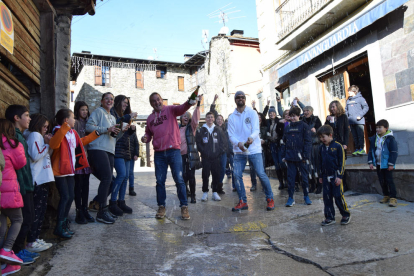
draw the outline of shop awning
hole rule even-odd
[[[360,15],[338,31],[336,31],[315,45],[306,50],[301,54],[283,65],[278,70],[278,77],[280,78],[318,56],[329,49],[353,35],[362,29],[370,25],[407,2],[409,0],[388,0],[379,4],[371,9]]]

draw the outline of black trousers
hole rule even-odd
[[[396,188],[393,179],[393,171],[388,171],[388,169],[380,169],[380,166],[377,166],[377,173],[382,190],[384,196],[388,196],[391,198],[396,198]]]
[[[55,183],[59,193],[60,197],[60,199],[57,212],[58,213],[57,220],[59,221],[63,221],[66,217],[67,219],[74,197],[74,187],[75,183],[74,176],[66,176],[64,177],[55,177]]]
[[[355,146],[355,150],[363,149],[365,140],[364,139],[364,125],[352,124],[350,124],[350,127],[351,131],[354,141]]]
[[[101,181],[98,189],[98,193],[96,197],[96,201],[98,201],[101,206],[107,206],[107,198],[109,194],[112,180],[114,164],[114,155],[108,152],[100,150],[88,150],[88,157],[89,163],[93,171],[94,176]]]
[[[23,221],[22,225],[21,226],[20,231],[15,241],[12,249],[16,254],[22,250],[25,249],[25,241],[28,234],[31,228],[34,218],[34,209],[33,192],[26,192],[26,194],[22,195],[24,206],[22,207]]]
[[[89,190],[89,182],[90,174],[75,174],[75,205],[78,210],[83,208],[87,208],[88,204]]]
[[[30,243],[35,242],[39,237],[44,219],[47,207],[47,202],[49,191],[49,185],[54,185],[54,182],[45,183],[40,185],[35,184],[33,197],[34,207],[34,219],[27,237],[27,242]]]
[[[202,159],[202,178],[203,182],[202,191],[204,192],[208,192],[209,190],[209,179],[210,173],[212,176],[212,188],[213,192],[218,192],[222,190],[223,188],[220,179],[220,174],[221,166],[220,157],[212,160]]]
[[[182,155],[183,171],[183,178],[186,185],[189,184],[190,192],[191,194],[195,194],[196,181],[195,178],[195,169],[191,169],[190,166],[190,162],[188,162],[188,154],[184,154],[186,155]]]
[[[331,220],[335,220],[335,209],[333,205],[334,201],[342,216],[343,217],[349,217],[350,215],[349,208],[348,210],[347,204],[343,195],[343,187],[342,183],[338,186],[335,185],[335,180],[334,176],[329,182],[326,176],[322,177],[323,181],[323,190],[324,212],[325,218]]]

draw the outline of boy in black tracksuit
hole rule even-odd
[[[333,201],[334,200],[342,216],[341,223],[343,225],[350,223],[351,216],[347,206],[347,204],[343,195],[343,186],[342,181],[345,170],[345,153],[342,145],[333,139],[333,129],[328,125],[324,125],[318,130],[317,134],[323,144],[319,147],[320,163],[320,168],[321,168],[319,181],[323,186],[323,198],[325,207],[324,208],[325,220],[320,224],[323,226],[331,225],[335,223],[335,211]]]
[[[290,207],[294,205],[295,201],[293,197],[294,193],[296,173],[299,168],[302,176],[302,185],[305,204],[311,205],[312,203],[308,195],[308,177],[309,173],[308,166],[312,144],[311,136],[309,126],[302,121],[299,121],[300,111],[299,107],[292,107],[289,112],[289,115],[291,119],[291,123],[284,128],[284,134],[283,138],[284,144],[282,148],[282,161],[287,162],[288,172],[287,170],[288,178],[288,188],[289,198],[286,204],[286,207]]]
[[[217,193],[223,189],[220,178],[220,156],[225,152],[227,140],[226,140],[220,127],[214,125],[214,115],[211,111],[206,114],[206,123],[197,131],[196,140],[197,148],[201,155],[202,161],[202,174],[203,184],[202,188],[203,194],[202,201],[207,201],[207,197],[209,189],[209,177],[211,172],[212,180],[213,200],[221,200]]]

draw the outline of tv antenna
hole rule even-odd
[[[233,3],[230,3],[212,12],[207,15],[210,19],[214,18],[218,18],[220,20],[214,22],[217,23],[223,23],[223,27],[226,27],[226,22],[227,22],[231,19],[242,18],[247,16],[229,17],[230,14],[232,14],[242,11],[240,10],[233,10],[237,8],[235,6],[229,8],[229,6]]]

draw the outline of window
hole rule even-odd
[[[144,89],[144,72],[139,70],[137,70],[135,74],[136,78],[136,88]]]
[[[71,102],[74,102],[74,91],[71,91]]]
[[[164,106],[168,105],[168,99],[163,99],[163,105],[166,105]]]
[[[156,73],[156,77],[158,78],[165,79],[166,77],[167,69],[168,68],[164,67],[158,66],[160,67],[157,67]]]
[[[102,66],[102,86],[110,87],[110,78],[111,76],[110,71],[110,67],[108,66]]]
[[[184,77],[180,77],[179,75],[178,80],[178,90],[180,91],[184,91]]]

